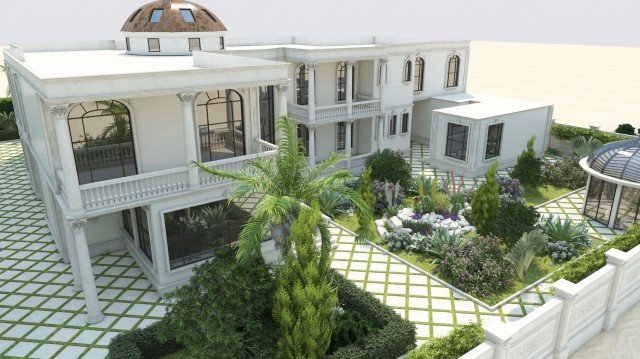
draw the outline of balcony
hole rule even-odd
[[[325,124],[339,122],[351,119],[355,119],[374,116],[381,113],[380,106],[380,100],[361,97],[359,96],[352,104],[352,113],[350,117],[347,103],[325,106],[319,106],[315,108],[315,124]],[[309,110],[307,105],[288,104],[288,116],[292,119],[302,123],[311,124],[312,121],[309,120]]]

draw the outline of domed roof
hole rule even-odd
[[[587,163],[591,169],[608,176],[627,181],[636,183],[640,183],[640,138],[614,142],[605,145],[595,151],[592,155],[587,158]]]
[[[127,32],[205,32],[226,31],[226,28],[220,20],[211,12],[205,8],[197,4],[188,1],[170,0],[159,0],[147,4],[139,8],[127,19],[120,31]]]

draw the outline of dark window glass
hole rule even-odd
[[[172,212],[164,214],[168,250],[171,270],[172,269],[211,258],[217,250],[224,246],[234,244],[250,216],[249,212],[241,208],[236,204],[223,200]]]
[[[127,36],[125,39],[126,45],[126,49],[127,51],[131,51],[130,42],[130,40]]]
[[[274,94],[274,86],[267,86],[265,87],[260,87],[259,101],[260,103],[260,132],[262,140],[275,144],[275,117]]]
[[[201,50],[201,47],[200,38],[190,38],[188,39],[189,45],[189,51],[197,51]]]
[[[448,125],[446,147],[445,155],[449,157],[455,158],[461,160],[466,160],[467,149],[468,131],[468,126],[461,125],[450,123]]]
[[[585,215],[605,225],[608,225],[611,215],[616,188],[616,184],[604,181],[595,177],[591,177],[585,207]]]
[[[404,81],[406,82],[410,82],[412,77],[412,64],[410,60],[407,60],[405,64],[404,73]]]
[[[401,133],[403,133],[403,134],[408,132],[409,124],[409,113],[403,113],[402,118],[401,129]]]
[[[391,136],[396,135],[397,131],[397,115],[391,115],[389,122],[389,135]]]
[[[157,23],[159,22],[161,18],[163,13],[163,9],[153,9],[151,14],[150,21],[152,23]]]
[[[502,123],[498,124],[490,125],[488,129],[487,135],[487,139],[485,153],[485,159],[488,159],[500,156],[503,125]]]
[[[189,9],[180,9],[180,12],[182,16],[184,21],[187,23],[195,23],[195,19],[193,14],[191,10]]]
[[[308,105],[308,84],[309,70],[304,64],[297,67],[295,76],[296,80],[296,104],[301,105]]]
[[[148,220],[146,211],[140,207],[137,207],[135,210],[136,216],[138,235],[139,240],[141,249],[152,262],[153,258],[151,248],[151,244],[149,232]]]
[[[615,223],[615,228],[618,229],[625,230],[638,221],[640,209],[640,189],[629,187],[623,187]]]
[[[149,38],[148,40],[148,44],[149,52],[160,52],[160,42],[158,38]]]
[[[447,69],[447,87],[457,87],[458,85],[459,67],[460,63],[460,59],[458,55],[454,55],[449,58]]]
[[[225,48],[225,46],[224,37],[220,37],[219,40],[220,38],[220,50],[224,50]]]
[[[140,8],[136,10],[131,16],[129,20],[129,22],[133,22],[133,21],[141,11],[143,9],[141,8]]]
[[[213,22],[217,22],[217,19],[216,18],[212,13],[205,9],[202,9],[209,17]]]
[[[196,103],[196,116],[199,134],[201,155],[201,162],[207,162],[245,155],[244,122],[243,101],[239,94],[233,90],[219,90],[211,92],[205,92],[198,96]]]
[[[418,57],[415,62],[414,79],[414,90],[415,92],[424,90],[423,89],[424,65],[424,61],[423,59]]]
[[[340,122],[338,123],[337,124],[337,138],[336,149],[339,150],[344,150],[346,147],[346,123],[344,122]],[[352,147],[353,145],[353,140],[352,142]],[[352,130],[352,134],[353,136],[353,132]]]
[[[133,230],[133,226],[132,221],[131,212],[128,208],[127,210],[122,211],[123,220],[124,228],[129,234],[131,238],[135,238]]]
[[[346,101],[347,83],[347,66],[345,62],[338,63],[337,80],[337,97],[338,101]]]
[[[134,145],[129,111],[125,105],[116,101],[97,101],[99,102],[82,103],[73,107],[68,116],[68,120],[79,183],[82,184],[129,176],[137,174]]]
[[[309,143],[309,131],[307,127],[301,124],[297,124],[297,134],[298,138],[302,143],[303,151],[305,155],[308,155]]]

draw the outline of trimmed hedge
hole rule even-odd
[[[568,262],[559,270],[551,276],[554,281],[562,278],[572,282],[577,283],[595,272],[606,265],[606,259],[605,252],[610,249],[613,248],[626,252],[640,244],[640,224],[635,224],[625,232],[617,236],[611,241],[604,243],[600,246],[582,255],[575,259]]]
[[[6,113],[13,112],[14,112],[14,108],[13,104],[12,99],[11,97],[8,97],[4,98],[0,98],[0,113],[3,112],[8,112]]]
[[[444,337],[434,338],[417,349],[409,353],[407,359],[453,359],[458,358],[484,342],[484,331],[478,323],[459,326]]]
[[[339,274],[333,273],[333,283],[337,290],[340,304],[345,311],[356,311],[372,322],[371,323],[380,330],[365,337],[363,345],[351,344],[339,349],[327,357],[334,359],[363,359],[367,358],[386,359],[394,359],[401,356],[411,349],[415,347],[416,335],[415,325],[399,316],[393,309],[383,304],[371,294],[362,290]]]
[[[559,124],[553,124],[551,128],[551,134],[559,139],[570,140],[579,136],[592,137],[599,140],[603,143],[607,143],[617,141],[631,139],[634,136],[625,135],[602,131],[595,131],[585,128]]]
[[[169,340],[162,342],[157,338],[161,330],[161,326],[165,324],[161,320],[142,329],[135,329],[131,331],[117,335],[111,340],[108,347],[110,359],[144,359],[159,358],[182,350],[183,346],[174,340]]]

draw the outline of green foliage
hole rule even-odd
[[[513,246],[505,258],[514,265],[516,272],[521,280],[524,280],[527,271],[534,257],[546,247],[547,241],[547,237],[539,230],[532,230],[531,232],[525,233],[522,236]]]
[[[161,320],[148,326],[142,329],[137,328],[128,332],[122,333],[112,338],[108,346],[110,359],[131,359],[158,358],[178,351],[184,348],[173,338],[160,340],[163,324]]]
[[[412,180],[412,175],[410,165],[403,157],[401,152],[388,149],[381,150],[383,151],[378,150],[369,157],[366,162],[366,166],[372,168],[371,178],[372,180],[385,181],[389,181],[393,183],[400,182],[400,185],[404,188],[410,188]]]
[[[19,139],[19,134],[15,116],[14,111],[8,112],[0,112],[0,141],[15,139]]]
[[[346,279],[340,274],[333,272],[332,282],[338,293],[340,305],[346,312],[355,311],[359,313],[370,321],[373,327],[379,330],[366,336],[362,345],[351,344],[339,349],[327,357],[331,359],[397,359],[415,346],[416,334],[415,324],[401,317],[391,308],[383,304],[371,294],[359,288],[352,282]]]
[[[606,259],[605,252],[613,248],[626,252],[639,245],[640,245],[640,224],[634,224],[625,232],[617,236],[610,241],[604,243],[597,248],[585,253],[579,257],[566,263],[561,269],[557,271],[551,276],[553,280],[557,280],[563,278],[574,283],[579,282],[606,265]]]
[[[497,216],[493,230],[493,234],[499,237],[506,246],[510,247],[521,238],[523,234],[532,231],[540,216],[537,210],[532,206],[521,200],[516,200],[505,197],[501,197]]]
[[[579,136],[588,137],[592,137],[600,141],[605,144],[611,142],[629,139],[630,137],[626,135],[619,134],[602,131],[594,131],[587,128],[584,128],[566,125],[554,124],[551,129],[551,134],[560,139],[567,140],[571,140]]]
[[[544,166],[544,169],[542,175],[542,182],[561,188],[577,189],[586,186],[587,174],[579,165],[580,157],[576,155],[572,155],[570,156],[564,156],[560,159],[554,162],[547,161]]]
[[[420,214],[435,212],[435,206],[429,194],[422,196],[417,196],[413,197],[413,211],[416,213],[422,213]]]
[[[460,211],[460,210],[464,209],[464,205],[467,201],[467,197],[464,193],[458,192],[457,193],[453,193],[449,195],[449,197],[451,205],[451,213],[458,215]]]
[[[11,97],[6,97],[4,98],[0,98],[0,113],[7,113],[14,112],[14,108],[13,104],[12,99]]]
[[[334,326],[333,328],[331,342],[328,353],[330,354],[342,347],[352,344],[362,347],[365,343],[365,339],[368,334],[377,332],[377,330],[366,317],[356,311],[350,311],[346,312],[336,312],[334,316]]]
[[[334,192],[322,192],[318,197],[318,204],[319,208],[324,214],[332,219],[344,213],[344,209],[343,209],[345,201],[343,199],[340,195]]]
[[[430,340],[425,344],[408,354],[407,359],[453,359],[458,358],[484,342],[484,331],[479,324],[469,324],[457,327],[444,337],[434,338]]]
[[[514,167],[511,173],[511,178],[517,178],[522,184],[534,187],[538,187],[541,183],[542,160],[538,158],[535,152],[534,147],[536,137],[534,134],[527,143],[527,148],[518,156],[516,165]]]
[[[275,329],[270,315],[272,306],[273,281],[267,267],[259,260],[255,260],[249,265],[243,266],[236,261],[234,251],[230,249],[221,249],[213,259],[195,267],[194,274],[187,285],[181,287],[168,296],[168,311],[163,321],[163,338],[174,338],[185,346],[188,356],[196,358],[227,357],[258,357],[271,358],[275,353]]]
[[[615,132],[618,133],[630,135],[635,135],[635,129],[631,124],[625,123],[624,124],[620,124],[616,129]]]
[[[433,178],[421,175],[413,179],[412,191],[420,197],[424,197],[428,195],[431,189],[433,182],[437,182]]]
[[[603,144],[601,141],[592,137],[591,136],[587,138],[583,136],[578,136],[572,140],[574,154],[581,158],[590,156],[596,149],[600,148]]]
[[[562,220],[559,216],[548,216],[538,224],[539,225],[544,234],[549,237],[549,242],[559,242],[563,241],[576,246],[590,246],[591,242],[589,238],[587,229],[584,222],[580,222],[576,223],[569,219]]]
[[[431,196],[431,198],[435,212],[440,214],[449,213],[451,209],[451,201],[449,197],[445,193],[437,192]]]
[[[308,209],[303,209],[293,224],[291,232],[291,240],[295,247],[296,256],[285,254],[284,264],[276,270],[276,290],[273,314],[274,318],[278,324],[279,337],[278,341],[279,357],[284,358],[324,358],[329,347],[331,339],[333,310],[338,302],[336,294],[331,287],[328,275],[329,261],[317,251],[314,238],[314,233],[321,220],[319,212]]]
[[[431,262],[434,264],[440,263],[440,261],[446,256],[446,252],[458,248],[462,243],[462,239],[460,233],[456,234],[443,227],[438,227],[433,233],[429,241],[429,244],[426,252],[436,258]]]
[[[481,185],[474,193],[471,206],[472,208],[471,218],[479,233],[485,235],[489,234],[492,230],[498,214],[499,204],[500,200],[499,189],[496,178],[497,174],[498,163],[494,162],[487,170],[485,174],[486,182]]]
[[[367,167],[360,176],[360,180],[358,185],[357,190],[361,197],[363,201],[368,207],[368,208],[373,209],[376,201],[373,192],[372,185],[373,183],[371,179],[371,168]]]

